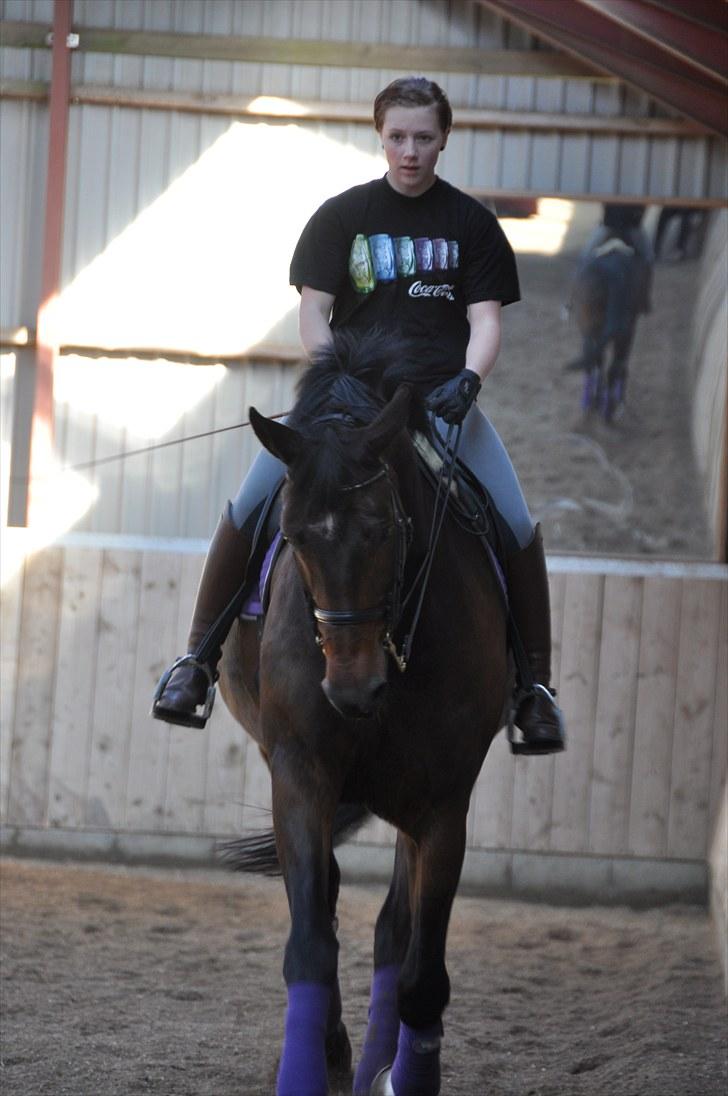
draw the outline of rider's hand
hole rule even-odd
[[[433,390],[427,398],[427,408],[450,425],[460,424],[476,399],[481,387],[480,377],[472,370],[466,368]]]

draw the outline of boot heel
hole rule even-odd
[[[177,659],[171,667],[163,673],[156,687],[150,713],[152,717],[168,723],[198,729],[204,728],[213,708],[215,696],[215,681],[212,672],[207,664],[198,660],[192,655],[186,655]],[[207,683],[206,693],[202,705],[202,714],[197,714],[198,703],[189,711],[164,705],[163,694],[174,672],[185,664],[191,666],[205,676]]]

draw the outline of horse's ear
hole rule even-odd
[[[273,419],[266,418],[251,406],[249,410],[249,419],[256,435],[262,444],[270,453],[288,466],[292,464],[300,453],[303,446],[303,439],[297,431]]]
[[[362,433],[367,445],[374,454],[378,456],[383,453],[405,427],[408,421],[413,388],[407,384],[401,384],[397,389],[393,397],[382,410],[373,422],[363,429]]]

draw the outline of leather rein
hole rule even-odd
[[[319,623],[331,626],[353,626],[380,621],[385,621],[385,633],[381,642],[400,672],[405,672],[409,663],[414,636],[423,605],[435,552],[447,508],[461,435],[461,426],[449,426],[445,447],[445,454],[438,478],[435,500],[426,553],[407,593],[403,597],[406,562],[413,535],[412,521],[405,510],[390,466],[380,458],[381,467],[372,477],[342,488],[342,492],[351,492],[363,489],[386,477],[390,490],[393,523],[396,534],[395,567],[392,585],[385,600],[378,605],[362,609],[321,609],[307,589],[306,594],[314,621],[315,640],[323,648],[324,642],[317,627]],[[399,651],[393,636],[406,606],[419,590],[410,628]]]

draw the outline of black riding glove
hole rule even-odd
[[[468,368],[464,368],[456,375],[433,390],[427,398],[427,408],[450,425],[459,425],[476,399],[481,387],[480,379],[476,373]]]

